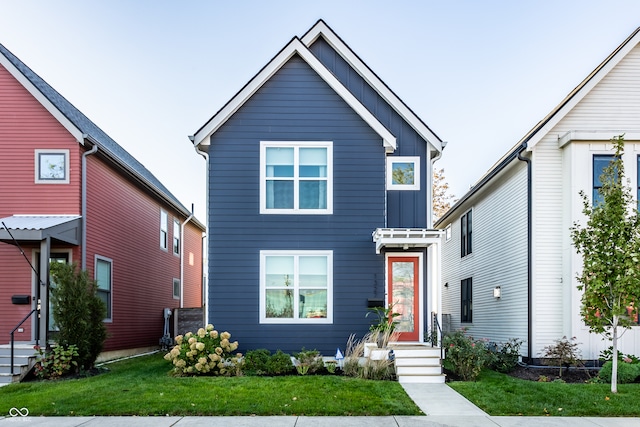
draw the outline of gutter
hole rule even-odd
[[[532,268],[531,264],[532,256],[532,170],[531,159],[521,156],[527,147],[526,141],[517,155],[518,160],[526,162],[527,166],[527,296],[528,300],[527,321],[527,349],[528,357],[532,360],[532,276]]]
[[[87,165],[87,156],[94,154],[98,151],[98,144],[88,135],[84,133],[83,138],[90,141],[93,145],[91,149],[82,154],[81,191],[81,214],[82,218],[81,255],[81,269],[86,271],[87,241],[87,171],[86,173]]]

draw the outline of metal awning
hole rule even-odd
[[[42,241],[47,238],[74,245],[80,244],[81,230],[81,216],[75,215],[14,215],[0,219],[0,241],[8,243],[13,243],[12,235],[18,241]]]
[[[404,250],[411,248],[425,248],[433,244],[440,242],[443,231],[430,229],[404,228],[405,229],[383,228],[378,228],[372,234],[373,240],[376,244],[376,253],[380,253],[382,248],[401,248]]]

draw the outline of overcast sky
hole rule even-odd
[[[69,0],[0,0],[0,42],[9,49],[156,175],[188,207],[195,203],[197,217],[205,221],[205,161],[194,150],[187,136],[193,134],[266,64],[293,36],[301,36],[321,17],[361,58],[448,145],[436,167],[443,167],[453,195],[459,197],[640,25],[640,0],[442,1],[351,1],[261,1]]]

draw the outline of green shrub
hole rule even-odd
[[[305,350],[304,348],[298,353],[294,353],[293,355],[296,360],[295,367],[299,374],[303,375],[307,374],[312,374],[316,373],[324,368],[324,364],[322,356],[319,351],[315,350]]]
[[[502,344],[497,344],[489,349],[490,351],[490,357],[489,366],[490,368],[499,372],[506,373],[512,372],[516,367],[519,360],[520,352],[520,348],[523,342],[522,340],[513,338]]]
[[[51,348],[47,353],[39,346],[34,347],[38,355],[38,359],[34,367],[34,372],[38,379],[56,379],[72,371],[72,369],[77,369],[78,365],[77,359],[78,357],[77,346],[71,345],[66,348],[59,345]]]
[[[618,360],[623,361],[629,363],[640,363],[640,359],[634,355],[630,354],[624,354],[618,350]],[[613,357],[613,346],[609,346],[609,347],[601,352],[598,359],[602,362],[612,361]]]
[[[640,377],[640,364],[634,363],[619,362],[617,370],[617,381],[619,384],[632,383]],[[602,367],[598,375],[600,379],[608,383],[611,383],[613,361],[607,361]]]
[[[269,375],[281,375],[290,374],[293,370],[293,364],[291,360],[291,355],[284,353],[279,349],[275,354],[271,355],[267,363],[267,371]]]
[[[482,369],[487,366],[490,360],[489,355],[484,342],[475,340],[471,337],[465,335],[466,330],[464,328],[447,335],[443,339],[443,343],[446,353],[444,363],[444,367],[465,381],[473,381],[478,377]]]
[[[235,375],[239,374],[241,354],[231,355],[238,348],[238,342],[230,342],[231,333],[225,332],[220,333],[214,329],[213,325],[209,324],[204,328],[200,328],[197,333],[187,332],[184,336],[180,335],[175,337],[176,345],[164,356],[165,360],[171,361],[174,365],[173,372],[177,375]]]
[[[243,373],[250,375],[266,375],[268,371],[268,362],[271,356],[271,352],[267,349],[257,349],[255,350],[251,350],[246,353],[243,360],[242,369]]]
[[[77,362],[80,369],[88,370],[92,368],[102,349],[107,336],[107,332],[104,320],[106,313],[106,307],[103,301],[97,295],[97,283],[90,279],[86,271],[79,271],[76,264],[71,265],[53,262],[50,266],[50,273],[55,283],[51,287],[51,299],[54,322],[59,329],[56,342],[64,348],[68,348],[73,345],[77,348]]]

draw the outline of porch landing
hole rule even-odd
[[[399,382],[404,384],[413,383],[444,383],[446,377],[442,371],[441,349],[428,344],[418,343],[406,343],[396,342],[389,344],[389,348],[393,350],[395,359],[396,374]]]

